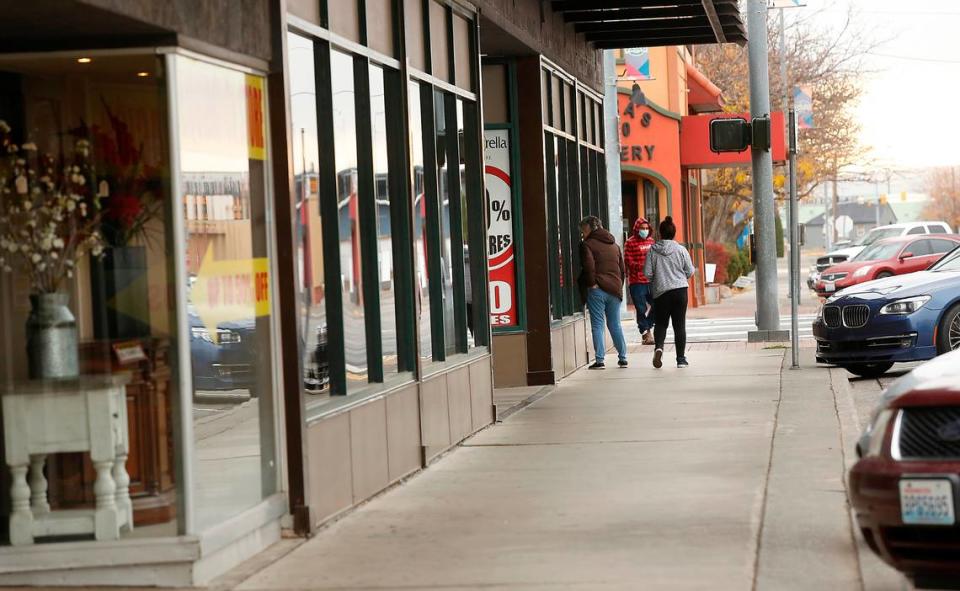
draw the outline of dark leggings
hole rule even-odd
[[[688,302],[688,288],[679,288],[665,292],[655,299],[654,304],[655,326],[654,330],[655,344],[656,349],[663,349],[668,325],[672,320],[677,356],[678,360],[685,358],[686,334],[685,319]]]

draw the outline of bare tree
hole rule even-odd
[[[958,187],[958,167],[934,168],[929,175],[927,186],[931,199],[924,211],[925,218],[933,220],[942,220],[948,222],[956,231],[960,221],[960,187]]]

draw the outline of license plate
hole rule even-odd
[[[836,287],[834,282],[824,282],[823,284],[823,288],[825,292],[834,292],[836,291]]]
[[[954,501],[954,495],[951,481],[947,479],[901,479],[899,483],[900,499],[902,520],[904,524],[931,525],[951,525],[955,524]]]

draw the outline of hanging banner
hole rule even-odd
[[[510,135],[508,130],[485,130],[485,178],[488,206],[488,252],[490,321],[493,328],[518,326],[517,289],[513,216],[513,200],[510,169]]]
[[[796,86],[793,92],[793,102],[796,113],[797,121],[797,127],[800,129],[810,129],[814,127],[813,118],[812,92],[808,86]]]
[[[647,48],[628,48],[624,50],[624,60],[625,70],[622,78],[626,80],[651,80],[649,54]]]

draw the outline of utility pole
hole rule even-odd
[[[791,329],[791,369],[799,369],[799,320],[798,313],[800,290],[800,281],[799,270],[800,264],[799,233],[796,164],[797,148],[797,132],[795,111],[792,107],[788,113],[789,176],[790,240],[791,247],[790,251]]]
[[[759,331],[759,340],[769,340],[771,331],[780,331],[777,289],[775,218],[772,179],[772,158],[769,150],[754,150],[752,152],[752,175],[757,264],[756,274],[757,302],[756,320]],[[751,118],[770,117],[770,97],[768,63],[767,26],[767,0],[747,0],[747,20]]]
[[[617,92],[617,75],[616,58],[613,50],[604,50],[603,55],[604,99],[603,103],[605,144],[610,154],[618,155],[620,151],[619,142],[619,114]],[[619,246],[623,248],[623,226],[621,176],[620,161],[619,157],[606,158],[607,195],[609,219],[609,230],[613,235]],[[622,297],[621,316],[627,316],[626,297]]]

